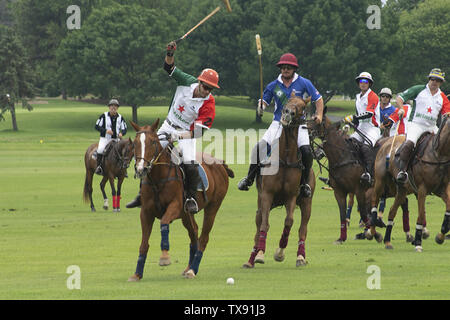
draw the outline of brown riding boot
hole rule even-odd
[[[399,167],[400,171],[397,176],[396,179],[398,183],[402,183],[402,184],[406,182],[408,178],[408,174],[407,171],[408,165],[412,152],[414,148],[414,144],[412,141],[408,140],[407,141],[403,143],[395,155],[395,157],[399,159]]]

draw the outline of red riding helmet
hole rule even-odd
[[[220,88],[218,85],[219,77],[218,73],[214,70],[209,68],[205,68],[198,77],[197,79],[216,88]]]
[[[279,61],[277,64],[278,67],[282,65],[290,65],[294,66],[298,68],[299,67],[297,59],[292,53],[286,53],[281,56]]]

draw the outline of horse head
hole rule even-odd
[[[153,163],[158,160],[158,159],[161,154],[163,149],[159,141],[156,131],[158,127],[159,123],[159,118],[151,125],[146,125],[142,127],[131,121],[130,123],[136,132],[136,136],[133,143],[134,147],[134,154],[136,163],[135,166],[135,171],[136,177],[141,178],[150,172],[153,166]]]
[[[310,102],[311,98],[310,97],[304,100],[300,97],[296,96],[293,90],[291,96],[286,104],[282,110],[282,113],[280,121],[282,125],[287,127],[300,124],[305,121],[306,115],[306,105]]]
[[[438,155],[442,158],[446,157],[450,157],[450,148],[448,147],[450,142],[450,125],[449,116],[443,116],[442,119],[441,126],[440,124],[439,130],[434,139],[433,143],[433,147]]]
[[[318,138],[325,141],[330,132],[334,132],[335,131],[338,133],[343,133],[339,130],[342,123],[341,121],[336,122],[334,123],[325,115],[326,113],[327,108],[325,106],[323,121],[319,124],[314,120],[308,120],[307,123],[307,127],[313,139]]]
[[[120,141],[119,148],[120,157],[122,161],[122,167],[123,169],[127,169],[134,155],[134,144],[130,137],[129,139]]]

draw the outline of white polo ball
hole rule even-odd
[[[232,279],[231,277],[227,279],[226,283],[229,285],[234,285],[235,282],[233,278]]]

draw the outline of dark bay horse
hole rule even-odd
[[[108,199],[104,188],[107,180],[109,181],[111,187],[113,199],[113,212],[120,212],[120,205],[121,187],[127,172],[127,169],[133,157],[134,149],[133,143],[131,139],[124,139],[117,141],[112,140],[109,146],[110,150],[104,161],[104,174],[100,184],[104,202],[103,208],[106,210],[109,208]],[[93,178],[97,165],[97,161],[92,156],[98,146],[98,142],[89,146],[85,154],[84,159],[86,172],[85,177],[85,181],[83,193],[83,198],[85,202],[90,202],[91,211],[96,212],[92,197],[93,190],[92,186]],[[115,188],[114,179],[118,178],[117,189]]]
[[[392,139],[381,148],[377,157],[375,166],[381,179],[376,181],[375,191],[372,198],[372,206],[375,206],[378,200],[381,188],[388,187],[395,195],[394,205],[390,208],[387,227],[384,240],[385,246],[389,249],[393,248],[391,242],[391,235],[394,219],[399,206],[404,200],[407,194],[415,193],[418,203],[418,214],[415,237],[413,243],[417,252],[423,252],[422,241],[426,216],[425,207],[425,202],[427,195],[433,194],[440,197],[446,205],[446,211],[440,233],[438,233],[435,239],[437,243],[442,244],[445,239],[445,234],[450,230],[450,146],[450,121],[448,121],[448,117],[444,117],[439,130],[437,134],[431,134],[423,136],[418,142],[412,160],[409,165],[408,170],[409,179],[404,185],[400,184],[396,184],[394,177],[396,177],[399,171],[394,155],[396,151],[405,140],[405,136],[399,136],[394,142],[391,149]],[[386,170],[386,156],[391,152],[389,159],[388,167]]]
[[[290,231],[293,224],[293,217],[296,206],[299,205],[301,210],[301,223],[298,234],[299,239],[296,263],[297,267],[306,265],[305,243],[307,234],[307,226],[311,213],[312,197],[315,187],[315,178],[313,170],[311,169],[309,180],[309,184],[311,188],[312,194],[309,198],[299,197],[302,170],[303,166],[297,152],[297,145],[298,129],[300,124],[300,120],[305,113],[305,109],[308,101],[294,95],[289,100],[283,109],[282,114],[281,123],[283,127],[280,138],[274,143],[278,145],[278,154],[274,154],[272,150],[271,163],[276,162],[278,166],[278,172],[275,174],[267,175],[261,174],[257,176],[258,204],[258,208],[256,214],[256,233],[254,239],[254,246],[248,262],[243,265],[244,268],[253,268],[255,263],[264,263],[264,257],[266,246],[266,239],[269,226],[269,214],[272,208],[279,206],[284,205],[286,209],[286,217],[284,223],[284,229],[277,249],[274,255],[275,261],[283,261],[285,256],[284,251],[287,245]]]
[[[200,237],[198,237],[198,227],[193,215],[185,212],[183,208],[183,181],[180,166],[174,163],[170,148],[171,144],[164,148],[161,145],[157,133],[159,118],[153,124],[141,127],[134,123],[130,122],[137,133],[134,141],[136,165],[136,176],[142,179],[141,196],[141,207],[140,216],[142,232],[142,238],[139,250],[139,256],[135,273],[127,281],[138,281],[142,279],[146,259],[149,247],[149,239],[155,219],[160,219],[161,243],[160,265],[166,265],[170,263],[169,248],[169,224],[176,219],[180,218],[190,237],[190,250],[188,266],[182,273],[187,278],[194,278],[198,272],[200,262],[209,240],[209,234],[213,226],[216,215],[227,192],[229,183],[229,177],[233,178],[235,173],[222,161],[218,160],[207,154],[197,154],[198,159],[205,171],[209,182],[209,186],[206,192],[197,192],[197,200],[199,211],[204,209],[203,225]]]
[[[354,194],[357,200],[361,219],[367,228],[371,226],[368,218],[369,210],[369,204],[366,194],[370,187],[360,184],[360,177],[364,170],[359,157],[347,134],[340,129],[341,121],[334,123],[324,114],[324,119],[320,125],[313,122],[308,122],[308,128],[310,129],[312,136],[322,140],[322,146],[328,160],[329,168],[329,184],[333,189],[335,197],[339,207],[340,217],[340,237],[333,243],[342,244],[347,238],[347,195]],[[381,242],[382,238],[381,234],[375,232],[375,237],[378,242]]]

